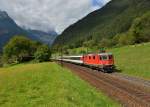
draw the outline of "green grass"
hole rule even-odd
[[[120,69],[122,73],[143,78],[148,79],[150,80],[150,43],[145,43],[147,44],[142,44],[133,46],[129,46],[118,48],[112,49],[108,51],[110,51],[114,54],[115,58],[115,62],[118,69]]]
[[[54,63],[41,63],[39,64],[23,64],[5,68],[0,68],[0,107],[116,107],[120,106],[119,104],[113,101],[100,92],[97,92],[95,88],[92,87],[88,84],[70,72],[69,70],[62,68],[58,65]]]

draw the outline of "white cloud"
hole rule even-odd
[[[27,28],[37,29],[42,30],[48,31],[51,30],[55,30],[60,33],[61,32],[67,27],[71,24],[75,22],[89,13],[94,10],[100,7],[94,6],[93,7],[92,0],[50,0],[0,0],[0,9],[8,12],[8,13],[19,25],[24,26]],[[101,0],[102,4],[104,5],[105,3],[109,1],[110,0]]]

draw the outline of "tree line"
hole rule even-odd
[[[6,64],[20,63],[33,60],[37,62],[49,61],[47,60],[49,60],[51,56],[51,52],[50,48],[46,45],[39,43],[41,42],[33,41],[23,36],[19,36],[21,35],[13,37],[8,43],[7,43],[3,49],[3,52],[0,58],[1,61],[0,62]]]

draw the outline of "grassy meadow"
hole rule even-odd
[[[113,53],[115,57],[115,62],[118,69],[121,70],[122,73],[127,74],[129,75],[143,78],[148,79],[150,80],[150,43],[145,43],[147,44],[142,44],[131,46],[129,46],[118,48],[108,50]]]
[[[54,63],[52,63],[46,62],[48,63],[30,64],[22,64],[9,67],[5,68],[0,68],[0,107],[119,107],[120,105],[104,95],[100,92],[97,92],[96,89],[92,87],[88,84],[73,74],[68,70],[64,68],[62,68],[58,65]]]

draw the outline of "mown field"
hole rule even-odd
[[[143,78],[148,79],[150,80],[150,43],[145,43],[147,44],[142,44],[131,46],[129,46],[118,48],[108,50],[113,53],[115,57],[115,62],[118,69],[121,70],[122,73]]]
[[[0,68],[0,107],[116,107],[121,106],[100,92],[98,92],[88,84],[77,77],[68,70],[64,68],[62,68],[58,65],[54,63],[42,63],[38,64],[22,64],[9,67],[5,68]]]

